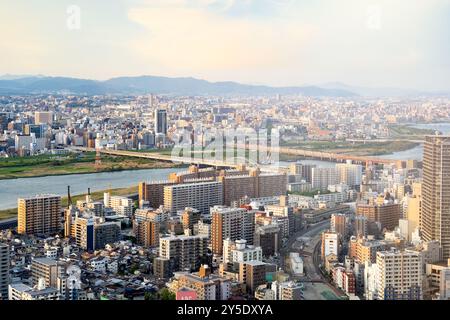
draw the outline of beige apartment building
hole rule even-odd
[[[30,235],[37,234],[50,234],[59,232],[61,225],[61,197],[56,195],[37,195],[37,196],[26,198],[18,198],[18,233]]]
[[[422,288],[423,272],[421,255],[417,252],[405,250],[404,251],[392,250],[390,251],[385,251],[377,252],[376,262],[378,271],[377,290],[377,296],[379,300],[422,300]]]

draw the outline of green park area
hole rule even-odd
[[[399,141],[393,140],[391,141],[372,141],[360,142],[338,141],[290,141],[282,143],[282,147],[286,147],[315,151],[332,152],[330,153],[345,154],[359,156],[373,156],[389,154],[395,152],[409,150],[420,144],[412,141]],[[293,156],[282,155],[282,160],[291,160]]]
[[[80,174],[86,173],[105,172],[128,170],[163,168],[174,167],[174,163],[165,162],[142,158],[119,156],[101,155],[101,166],[95,166],[95,152],[88,152],[86,153],[72,153],[65,155],[40,155],[28,157],[22,157],[0,158],[0,179],[7,179],[33,177],[55,175]]]

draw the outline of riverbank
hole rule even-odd
[[[118,196],[127,196],[132,194],[136,194],[138,191],[138,186],[131,187],[125,188],[120,188],[108,190],[103,190],[91,192],[91,198],[96,201],[103,199],[104,193],[110,191],[111,195]],[[13,218],[17,216],[17,208],[8,209],[0,210],[0,220],[8,219],[9,218]],[[86,194],[77,195],[71,196],[72,200],[72,203],[76,204],[76,201],[81,200],[85,198]],[[68,197],[62,197],[62,207],[67,207],[68,203]]]
[[[415,140],[424,139],[426,135],[430,135],[434,134],[435,130],[426,128],[422,128],[416,127],[413,125],[405,124],[401,124],[403,125],[397,124],[399,125],[391,125],[387,128],[389,128],[389,136],[394,139],[398,139]]]
[[[415,148],[420,144],[416,142],[408,141],[394,141],[358,142],[336,141],[307,141],[301,142],[295,141],[283,143],[283,147],[295,148],[316,151],[324,151],[339,154],[343,154],[357,156],[373,156],[386,155]],[[295,156],[280,154],[280,160],[288,161],[299,157]]]
[[[0,180],[22,178],[52,176],[78,174],[86,174],[102,172],[113,172],[127,170],[160,169],[178,167],[173,163],[148,159],[131,157],[102,155],[101,160],[101,165],[95,166],[95,153],[89,152],[81,155],[76,154],[62,155],[64,156],[54,155],[42,155],[30,157],[22,157],[6,158],[0,159]]]

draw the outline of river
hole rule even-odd
[[[166,180],[171,172],[183,171],[187,168],[167,168],[163,169],[154,169],[132,170],[86,174],[79,174],[28,178],[24,178],[0,180],[0,210],[17,207],[17,198],[31,196],[38,193],[45,194],[45,193],[56,194],[63,196],[67,195],[67,186],[70,185],[72,195],[87,193],[87,188],[91,188],[91,191],[95,191],[104,190],[110,188],[123,188],[135,186],[141,181]]]
[[[409,159],[414,160],[423,160],[423,144],[407,150],[395,152],[391,154],[382,155],[376,157],[383,158],[399,160],[405,160]],[[430,129],[442,132],[442,134],[446,135],[450,134],[450,123],[425,123],[421,124],[409,124],[409,126],[420,129]]]
[[[50,193],[65,196],[67,191],[67,185],[71,185],[71,191],[73,195],[82,194],[87,192],[87,188],[91,188],[92,191],[104,190],[110,188],[123,188],[137,185],[139,181],[166,180],[170,172],[177,172],[186,170],[186,168],[170,168],[166,169],[151,169],[109,172],[86,174],[81,174],[27,178],[0,180],[0,210],[5,209],[12,208],[17,206],[17,198],[31,196],[37,193]],[[422,160],[423,154],[423,144],[410,149],[376,157],[392,159],[400,159],[404,160],[409,159]],[[432,123],[428,124],[411,124],[411,126],[418,128],[439,130],[445,134],[450,134],[450,123]],[[320,167],[335,167],[335,162],[312,160],[299,160],[303,163],[308,164],[315,164]],[[288,166],[291,161],[280,161],[280,166]]]

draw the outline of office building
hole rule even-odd
[[[163,109],[157,109],[156,108],[154,117],[155,125],[155,131],[157,135],[158,133],[166,135],[167,133],[168,124],[167,121],[167,111]]]
[[[408,236],[407,240],[410,241],[412,240],[412,234],[415,230],[421,226],[422,208],[422,184],[415,181],[412,185],[412,195],[407,198],[407,207],[406,218],[408,222]]]
[[[353,259],[358,262],[363,263],[367,262],[374,263],[376,262],[376,256],[377,252],[382,251],[388,249],[390,243],[386,241],[378,240],[371,238],[365,238],[359,237],[361,238],[352,237],[349,242],[349,254],[348,252],[349,257]]]
[[[61,197],[56,195],[37,195],[37,196],[26,198],[18,198],[18,233],[21,234],[33,235],[40,234],[53,234],[59,232],[61,228]]]
[[[386,229],[390,231],[394,230],[399,224],[399,220],[401,215],[401,208],[400,204],[391,202],[377,203],[372,199],[371,199],[366,202],[358,202],[356,208],[356,214],[361,216],[365,216],[369,222],[376,222],[380,224],[381,230]]]
[[[276,224],[268,224],[266,225],[257,225],[255,232],[255,245],[261,247],[263,255],[267,257],[273,256],[279,252],[281,245],[281,234],[280,227]]]
[[[422,236],[425,241],[437,240],[441,243],[443,252],[443,258],[446,259],[450,258],[450,160],[450,136],[427,136],[424,145],[423,175],[422,194],[422,199],[421,228]]]
[[[354,233],[356,237],[366,237],[368,234],[368,229],[369,223],[367,217],[363,216],[355,216],[353,219],[352,224],[353,222],[353,227]]]
[[[36,139],[43,138],[44,138],[44,125],[40,124],[26,124],[24,128],[24,135],[29,136],[30,136],[33,134]]]
[[[40,112],[35,112],[35,124],[44,124],[51,125],[53,122],[53,112],[49,111],[38,111]]]

